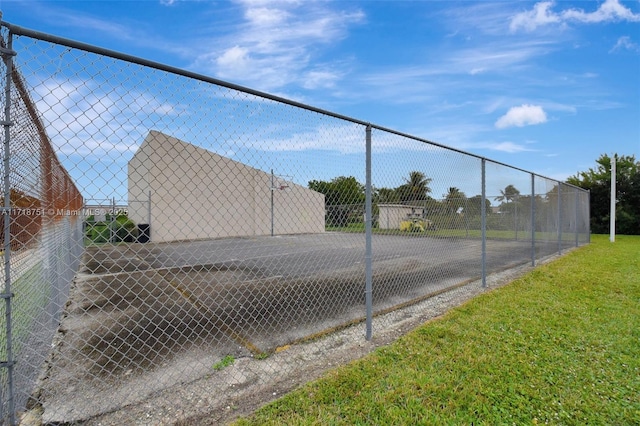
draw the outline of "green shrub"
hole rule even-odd
[[[134,222],[129,219],[123,215],[119,215],[115,221],[111,222],[110,227],[111,242],[115,243],[118,242],[135,242],[138,235],[137,228]]]
[[[94,243],[104,243],[108,242],[110,237],[110,233],[109,226],[104,222],[86,222],[85,235],[87,239]]]
[[[89,217],[85,222],[85,236],[90,242],[99,244],[110,242],[114,243],[123,242],[136,242],[138,235],[138,230],[136,224],[125,215],[119,215],[109,220],[102,222],[95,222],[94,217]]]

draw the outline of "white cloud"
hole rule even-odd
[[[631,41],[630,37],[624,36],[619,38],[613,48],[608,52],[610,53],[622,50],[628,50],[634,52],[640,52],[640,46],[637,44]]]
[[[293,131],[290,125],[280,123],[263,126],[255,131],[247,131],[245,146],[259,151],[270,152],[290,152],[313,151],[333,152],[343,154],[363,154],[366,150],[365,130],[362,125],[348,122],[337,122],[329,124],[321,123],[307,129],[308,130]],[[374,128],[372,139],[372,149],[376,154],[387,153],[437,151],[443,149],[430,144],[415,141],[380,130]]]
[[[487,141],[469,142],[468,137],[466,142],[451,144],[447,142],[446,145],[462,150],[470,152],[478,152],[487,150],[511,154],[515,154],[523,152],[532,152],[537,150],[531,148],[525,144],[514,143],[510,141],[496,142]]]
[[[250,60],[248,56],[248,49],[240,47],[236,45],[224,51],[220,56],[216,58],[216,62],[221,69],[242,69],[246,68]]]
[[[531,59],[545,54],[552,50],[554,41],[542,40],[525,40],[527,41],[505,43],[501,41],[475,47],[461,49],[453,53],[449,53],[447,58],[443,58],[441,61],[443,68],[439,70],[442,73],[462,73],[474,75],[480,73],[486,73],[521,66],[528,63]]]
[[[515,153],[537,151],[528,147],[524,144],[520,144],[509,141],[499,142],[493,142],[481,141],[479,142],[469,142],[462,144],[456,144],[456,148],[466,150],[478,151],[479,150],[488,150],[508,153],[512,154]]]
[[[487,70],[483,67],[476,67],[478,68],[473,68],[469,73],[470,75],[474,75],[479,74]]]
[[[481,110],[485,113],[490,114],[494,112],[500,108],[506,103],[507,103],[506,99],[503,97],[493,99],[489,99],[486,104]]]
[[[551,1],[547,1],[536,3],[532,10],[519,13],[512,17],[510,24],[510,29],[513,33],[519,30],[532,31],[539,27],[551,24],[565,24],[571,22],[594,23],[624,21],[635,22],[640,22],[640,14],[635,14],[617,0],[606,0],[593,12],[586,12],[581,9],[569,9],[556,13],[550,9],[556,4]]]
[[[198,56],[194,63],[193,68],[201,69],[225,79],[254,87],[260,90],[273,91],[293,83],[303,87],[329,87],[342,73],[334,68],[340,68],[339,63],[325,64],[320,72],[312,68],[313,59],[320,45],[329,46],[347,36],[348,27],[364,20],[364,13],[358,10],[347,11],[331,9],[332,3],[319,3],[288,1],[239,1],[242,8],[242,20],[226,36],[207,45],[209,50]]]
[[[283,10],[263,7],[253,8],[247,9],[244,16],[252,25],[266,27],[279,25],[286,21],[290,17],[289,13]]]
[[[64,16],[63,21],[67,26],[88,29],[95,33],[101,33],[115,39],[118,39],[130,41],[137,41],[141,34],[137,31],[122,23],[83,14],[75,13],[69,13]],[[56,16],[60,12],[52,12],[52,15]]]
[[[469,41],[482,35],[499,36],[503,36],[505,23],[511,16],[509,9],[499,2],[463,2],[459,5],[453,2],[441,11],[437,12],[430,17],[439,21],[448,26],[449,33],[444,37],[451,38],[457,38],[461,40]]]
[[[328,70],[313,70],[306,73],[304,79],[303,83],[303,87],[307,89],[326,88],[334,87],[336,82],[341,76],[335,72]]]
[[[56,150],[66,155],[81,155],[106,161],[119,159],[124,154],[134,152],[137,148],[139,142],[150,126],[160,117],[179,115],[186,108],[157,100],[155,96],[138,91],[130,91],[125,89],[105,91],[92,80],[70,79],[49,80],[43,83],[34,85],[33,98],[37,108],[41,113]]]
[[[511,127],[522,127],[528,125],[542,124],[548,120],[545,112],[541,106],[524,104],[521,106],[510,108],[508,112],[497,120],[494,126],[499,129]]]
[[[510,31],[516,31],[521,28],[522,28],[528,31],[532,31],[539,26],[554,23],[560,22],[559,15],[549,11],[554,2],[541,2],[536,4],[535,3],[533,10],[520,13],[514,16],[511,21],[510,26]]]
[[[639,22],[640,20],[640,14],[635,14],[630,10],[619,3],[619,0],[607,0],[594,12],[589,13],[578,9],[572,9],[562,12],[562,18],[566,20],[573,20],[581,22],[592,23],[622,21]]]
[[[338,152],[344,154],[360,153],[365,151],[365,143],[364,134],[361,126],[349,123],[343,123],[334,125],[319,125],[307,131],[291,133],[291,128],[274,124],[261,129],[259,136],[247,138],[247,146],[263,151],[292,152],[311,150]]]
[[[499,142],[501,143],[489,144],[485,147],[492,150],[510,153],[516,153],[526,151],[532,151],[532,149],[526,148],[524,145],[516,144],[512,142]]]
[[[472,47],[438,53],[434,53],[427,63],[418,63],[390,65],[370,73],[361,74],[356,81],[357,93],[350,95],[352,99],[356,96],[372,96],[378,101],[382,100],[396,104],[420,103],[429,105],[429,110],[433,110],[433,105],[441,99],[448,98],[454,93],[464,93],[465,100],[469,100],[469,94],[483,89],[475,80],[459,78],[465,76],[491,76],[495,73],[505,73],[509,71],[522,72],[523,68],[530,67],[533,58],[543,56],[554,49],[552,41],[538,40],[528,40],[514,43],[502,41],[482,44],[477,47]],[[365,85],[364,89],[358,85]]]

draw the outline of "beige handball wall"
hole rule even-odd
[[[150,224],[151,241],[158,242],[217,238],[239,236],[270,235],[272,223],[271,185],[272,179],[271,174],[221,156],[152,129],[128,164],[128,179],[129,217],[137,224]],[[322,233],[325,229],[325,216],[324,195],[299,185],[279,179],[275,185],[278,189],[273,191],[273,226],[275,234]],[[149,211],[149,193],[152,206]]]

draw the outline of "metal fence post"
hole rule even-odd
[[[536,252],[535,248],[536,230],[535,204],[535,175],[531,173],[531,228],[532,226],[531,233],[531,266],[533,267],[535,266]]]
[[[561,254],[562,252],[562,225],[563,227],[562,218],[562,204],[561,197],[562,193],[561,188],[561,183],[558,183],[557,188],[558,188],[557,192],[558,202],[557,201],[558,213],[557,221],[558,225],[558,253]]]
[[[591,197],[590,190],[591,189],[587,190],[587,239],[587,243],[591,243],[591,226],[590,217],[591,219],[590,212],[591,214],[590,207],[590,201]]]
[[[515,211],[514,218],[515,238],[516,242],[518,239],[518,204],[520,200],[520,196],[516,196],[514,200],[514,207]]]
[[[114,219],[115,205],[115,201],[113,197],[111,198],[113,199],[109,200],[110,204],[110,209],[109,209],[107,214],[109,214],[109,240],[110,244],[115,242],[114,233]]]
[[[482,273],[482,286],[484,289],[487,285],[486,280],[486,159],[482,158],[481,163],[481,197],[482,201],[481,216],[481,237],[482,241],[481,245],[482,255],[481,253]]]
[[[371,177],[371,125],[366,125],[366,174],[365,197],[365,279],[365,293],[366,315],[366,340],[369,341],[372,337],[372,318],[373,314],[372,303],[372,200]]]
[[[13,296],[11,286],[11,238],[10,234],[11,218],[10,158],[11,152],[10,148],[11,106],[11,82],[13,70],[13,57],[16,53],[12,49],[13,41],[12,34],[9,33],[6,47],[1,46],[0,51],[6,67],[4,119],[1,123],[4,128],[4,174],[3,178],[4,188],[3,226],[4,236],[3,254],[4,262],[4,276],[5,280],[4,289],[1,295],[5,302],[6,348],[6,360],[0,360],[0,367],[7,369],[7,381],[8,393],[7,400],[8,420],[10,425],[16,424],[14,401],[14,382],[13,378],[14,366],[12,340],[12,307],[11,300]],[[2,411],[4,407],[4,401],[0,401],[0,418],[5,420],[5,415]]]
[[[575,234],[575,247],[579,247],[579,228],[578,224],[579,218],[579,211],[578,207],[579,199],[579,192],[574,189],[575,194],[574,201],[574,212]]]
[[[151,191],[148,191],[148,219],[147,223],[149,236],[149,243],[151,240],[151,221],[152,201],[152,195]]]

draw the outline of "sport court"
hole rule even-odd
[[[304,342],[364,319],[364,259],[365,239],[363,234],[329,232],[315,235],[266,236],[183,242],[92,246],[86,250],[81,268],[74,282],[58,340],[41,389],[47,421],[77,421],[120,408],[112,404],[127,404],[142,401],[153,393],[182,382],[192,381],[211,373],[213,364],[226,356],[263,358],[287,345]],[[452,287],[481,278],[481,240],[373,234],[373,294],[374,314],[420,300]],[[487,241],[487,270],[493,272],[530,261],[531,241]],[[48,406],[53,417],[47,419]]]

